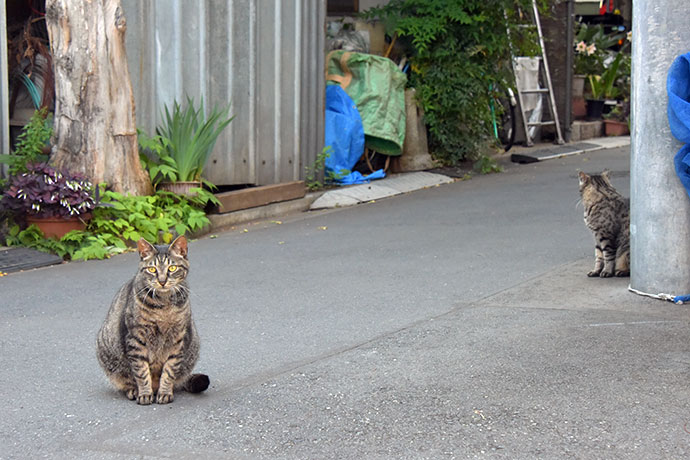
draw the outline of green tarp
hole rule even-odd
[[[379,153],[396,156],[401,154],[405,135],[405,105],[404,92],[407,78],[390,59],[374,55],[339,50],[329,53],[327,60],[327,79],[329,84],[340,84],[355,103],[361,116],[364,130],[366,147]]]

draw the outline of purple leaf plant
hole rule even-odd
[[[0,208],[11,212],[18,216],[57,217],[65,218],[81,216],[91,211],[95,206],[95,201],[92,195],[93,185],[86,178],[81,175],[58,170],[44,163],[27,164],[27,172],[10,177],[7,188],[0,199]]]

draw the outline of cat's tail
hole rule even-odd
[[[205,391],[209,387],[210,381],[209,377],[204,374],[191,374],[187,380],[184,386],[184,390],[191,393],[199,393]]]

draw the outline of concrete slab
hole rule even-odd
[[[312,210],[349,206],[364,202],[381,199],[396,195],[455,181],[446,175],[424,172],[416,172],[393,176],[371,183],[352,186],[326,192],[313,202],[310,208]]]
[[[531,148],[517,148],[511,155],[511,161],[517,163],[530,163],[586,153],[604,149],[625,147],[630,145],[630,136],[618,136],[616,137],[604,137],[589,139],[585,142],[574,143],[563,145],[552,145],[547,147]]]
[[[588,143],[592,143],[597,145],[601,148],[616,148],[628,146],[630,145],[630,136],[618,136],[614,137],[605,137],[593,139],[588,140]]]

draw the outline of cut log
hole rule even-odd
[[[74,1],[70,0],[46,0],[46,20],[53,57],[56,91],[53,144],[51,162],[57,167],[84,174],[95,183],[105,182],[113,191],[138,195],[151,194],[152,188],[148,174],[142,167],[139,160],[133,95],[126,56],[125,41],[126,21],[119,0]]]

